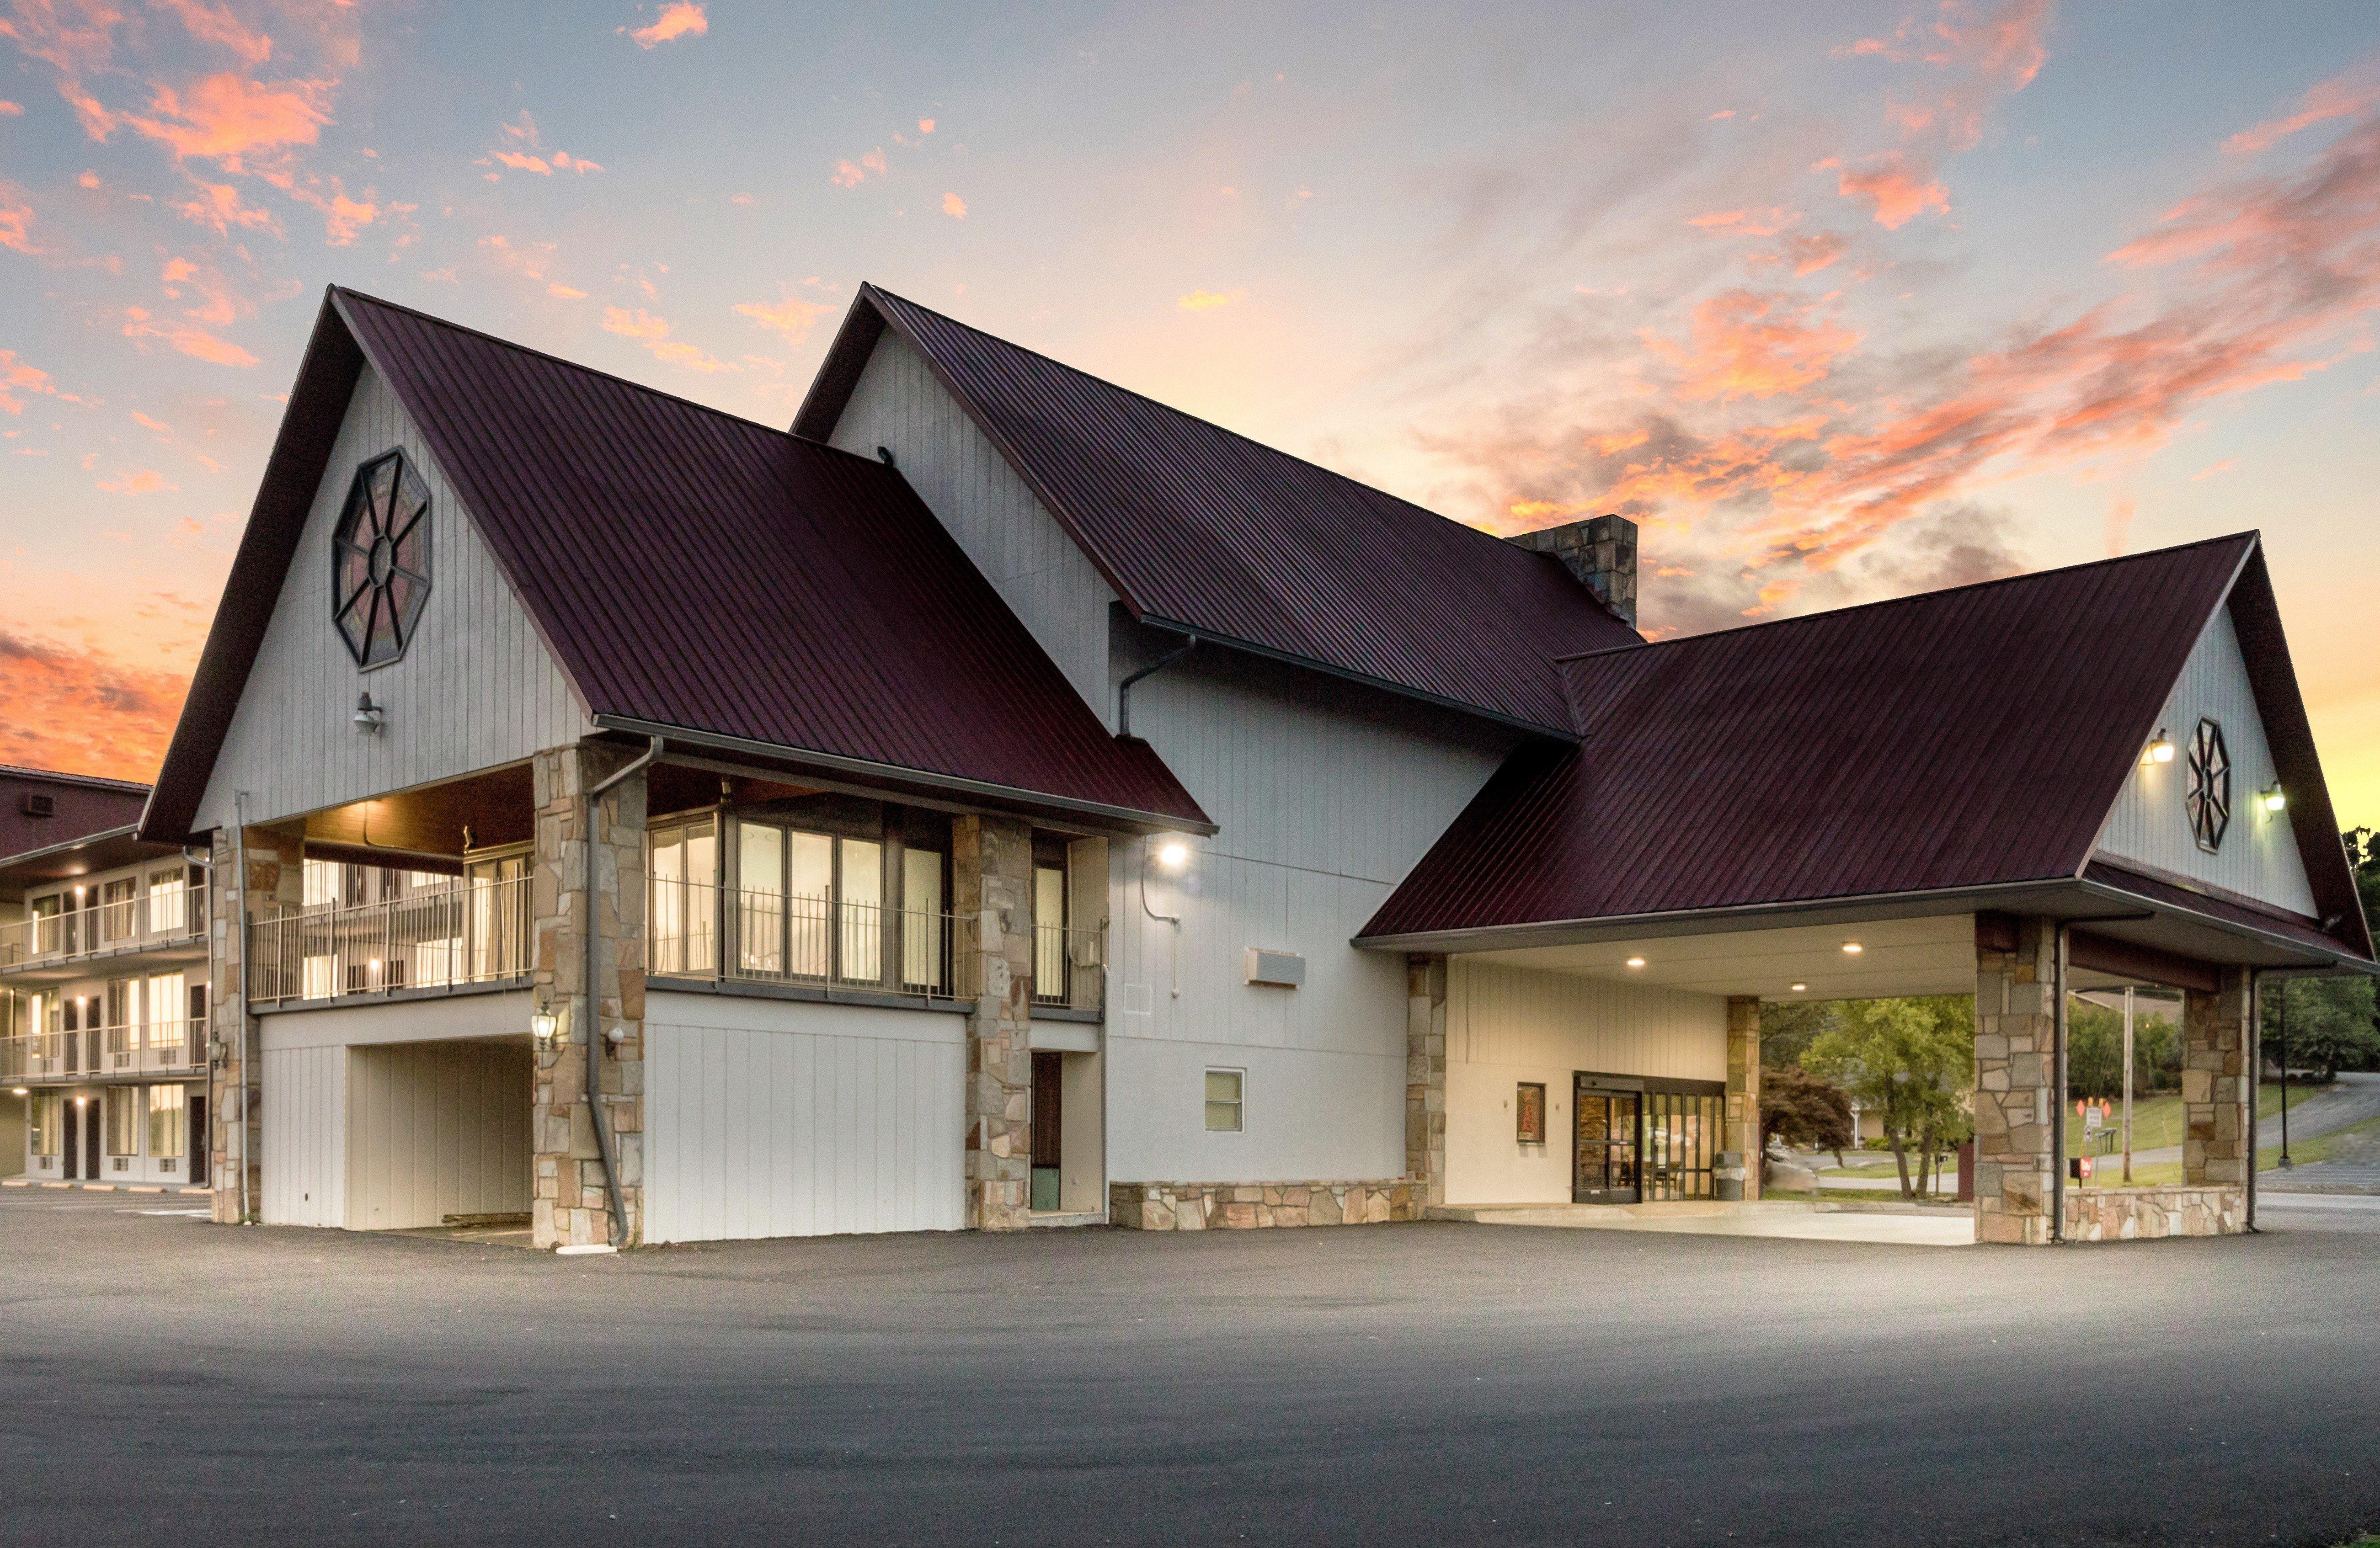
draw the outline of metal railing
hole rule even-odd
[[[1106,940],[1104,928],[1072,928],[1052,925],[1036,925],[1034,932],[1033,1005],[1090,1011],[1101,1009],[1106,966]]]
[[[92,901],[79,908],[0,924],[0,970],[68,961],[102,953],[203,939],[206,927],[205,893],[178,886],[103,901]]]
[[[418,988],[447,987],[523,977],[531,968],[529,878],[456,880],[452,887],[345,908],[313,905],[254,922],[249,929],[248,993],[251,1004],[328,999]]]
[[[941,1000],[974,998],[979,982],[971,932],[953,914],[761,890],[741,890],[657,876],[649,879],[647,971],[651,975],[856,989]]]
[[[17,1034],[0,1039],[0,1080],[26,1081],[151,1074],[188,1074],[204,1068],[208,1058],[209,1023],[201,1020]]]

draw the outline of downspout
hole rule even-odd
[[[1116,734],[1119,738],[1131,738],[1129,706],[1131,688],[1138,682],[1180,660],[1199,645],[1199,636],[1192,634],[1185,636],[1185,644],[1161,656],[1149,665],[1129,674],[1122,680],[1118,689],[1118,725]]]
[[[2247,1094],[2244,1232],[2256,1235],[2257,1175],[2262,1075],[2261,1045],[2265,971],[2251,968],[2246,1015],[2248,1023],[2243,1039],[2246,1046]],[[2287,1065],[2286,1060],[2286,998],[2288,980],[2280,979],[2283,997],[2283,1133],[2286,1138]]]
[[[615,1247],[626,1246],[626,1223],[613,1141],[601,1107],[600,1081],[602,1055],[599,988],[600,976],[595,826],[598,801],[603,793],[656,761],[664,749],[664,738],[654,735],[646,752],[612,774],[588,787],[585,799],[585,894],[587,904],[583,924],[582,951],[588,1015],[585,1040],[587,1046],[586,1095],[603,1174],[613,1225],[613,1242]]]
[[[238,910],[231,926],[238,932],[238,959],[240,966],[239,1068],[241,1098],[238,1123],[237,1192],[241,1225],[249,1223],[249,1204],[248,1107],[249,1104],[247,1023],[250,1011],[249,990],[252,982],[250,957],[253,940],[249,925],[249,901],[247,895],[251,876],[246,857],[244,806],[245,792],[235,792],[235,842]]]
[[[2067,1172],[2066,1143],[2063,1118],[2068,1090],[2068,1030],[2069,925],[2061,920],[2055,927],[2053,975],[2054,984],[2053,1057],[2051,1129],[2053,1151],[2050,1222],[2050,1241],[2059,1244],[2065,1240],[2063,1211]]]

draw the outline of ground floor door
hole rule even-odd
[[[189,1186],[210,1187],[210,1143],[207,1119],[208,1099],[202,1091],[194,1088],[188,1099],[188,1164],[187,1177]]]
[[[85,1110],[81,1104],[70,1098],[60,1102],[63,1114],[62,1135],[63,1177],[69,1180],[81,1179],[80,1160],[82,1153],[81,1144]]]
[[[1060,1210],[1062,1147],[1062,1053],[1037,1050],[1031,1054],[1030,1164],[1029,1209],[1039,1213]]]
[[[1639,1133],[1642,1100],[1640,1093],[1605,1090],[1590,1084],[1588,1076],[1577,1077],[1574,1097],[1576,1117],[1573,1202],[1596,1203],[1629,1203],[1639,1199]]]

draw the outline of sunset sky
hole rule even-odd
[[[2380,6],[2117,4],[1002,6],[522,4],[0,0],[0,761],[151,778],[212,612],[324,284],[349,284],[775,425],[787,422],[856,284],[867,281],[1494,531],[1619,509],[1643,522],[1646,625],[1673,634],[2261,527],[2341,818],[2380,823]]]

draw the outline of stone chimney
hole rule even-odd
[[[1617,615],[1633,628],[1637,618],[1637,527],[1634,522],[1614,514],[1511,536],[1508,540],[1524,548],[1552,554]]]

